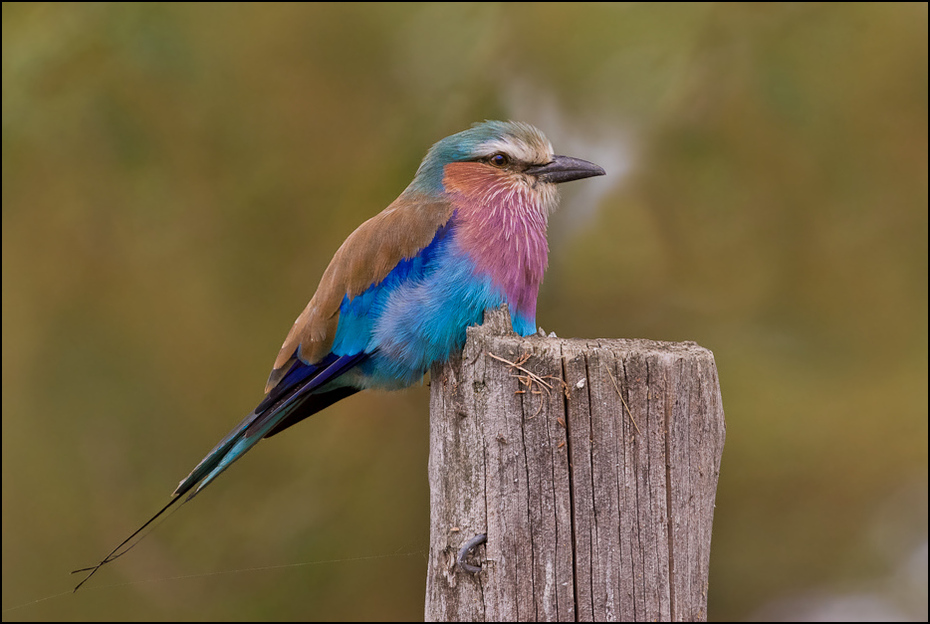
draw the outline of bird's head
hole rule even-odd
[[[410,190],[436,194],[450,191],[450,186],[469,189],[474,192],[505,187],[534,195],[547,212],[555,207],[557,200],[556,184],[605,174],[604,170],[596,164],[576,158],[554,154],[550,143],[543,133],[531,125],[519,122],[486,121],[475,124],[469,129],[447,137],[434,144],[420,165]]]

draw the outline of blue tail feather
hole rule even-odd
[[[73,571],[90,573],[74,588],[75,592],[85,583],[104,565],[127,553],[138,542],[137,537],[169,509],[177,504],[185,493],[193,490],[186,500],[190,499],[231,464],[264,437],[271,436],[339,400],[357,392],[357,388],[341,387],[321,393],[314,392],[366,359],[368,354],[361,353],[347,356],[330,355],[317,365],[308,365],[297,361],[282,380],[251,414],[247,416],[210,452],[178,486],[169,502],[157,513],[108,554],[103,560],[94,566]]]
[[[173,495],[180,496],[193,489],[191,498],[266,435],[272,435],[314,412],[301,413],[297,419],[287,418],[313,396],[313,392],[346,372],[369,356],[365,352],[353,355],[337,356],[332,354],[316,365],[304,365],[298,360],[282,381],[265,399],[228,434],[213,449],[178,486]],[[332,392],[324,393],[316,403],[318,410],[354,392],[337,392],[337,396],[327,397]]]

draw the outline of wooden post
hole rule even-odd
[[[695,344],[635,340],[572,340],[534,336],[523,338],[511,332],[509,314],[503,309],[486,312],[484,326],[470,328],[462,357],[432,368],[429,476],[431,499],[430,545],[425,616],[428,621],[605,620],[706,620],[708,571],[714,501],[725,434],[724,416],[713,353]],[[456,563],[462,545],[484,533],[487,540],[463,555],[467,565],[481,567],[475,573]]]

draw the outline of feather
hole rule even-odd
[[[408,189],[382,212],[366,221],[353,232],[340,247],[324,273],[316,292],[289,332],[275,361],[273,370],[266,388],[266,393],[282,378],[280,371],[288,367],[295,357],[308,364],[315,364],[329,353],[338,328],[340,308],[345,297],[353,298],[381,282],[402,260],[412,258],[432,241],[438,229],[448,221],[452,213],[452,205],[443,199],[433,198]]]

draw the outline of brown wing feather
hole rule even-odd
[[[310,364],[318,362],[330,352],[338,323],[340,305],[345,295],[355,297],[385,278],[400,260],[412,257],[431,242],[436,232],[451,216],[453,208],[448,201],[411,192],[405,192],[380,213],[361,224],[338,249],[323,275],[315,293],[292,327],[275,361],[273,370],[266,386],[266,393],[278,383],[291,365],[296,348],[300,347],[300,360]]]

